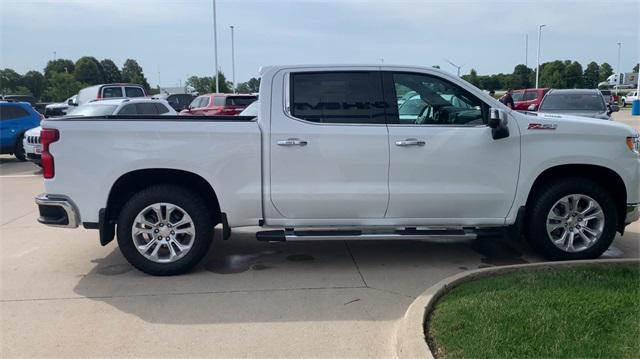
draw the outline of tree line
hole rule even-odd
[[[81,89],[88,86],[105,83],[125,82],[139,84],[150,92],[150,87],[141,67],[135,59],[127,59],[121,69],[110,59],[104,59],[100,61],[91,56],[85,56],[78,59],[75,63],[68,59],[59,59],[48,61],[43,73],[33,70],[29,71],[22,75],[10,68],[0,69],[0,94],[7,94],[31,95],[40,101],[51,102],[62,101],[74,95]]]
[[[193,87],[199,94],[212,93],[216,91],[215,77],[209,76],[201,77],[195,76],[191,76],[186,80],[186,85]],[[245,82],[239,83],[236,86],[236,92],[241,93],[253,93],[259,91],[260,79],[255,77]],[[224,74],[220,70],[218,73],[218,92],[223,93],[232,93],[233,83],[227,80]]]
[[[582,65],[576,61],[567,60],[563,61],[558,60],[547,62],[540,65],[539,87],[563,89],[570,88],[597,88],[599,83],[606,80],[609,76],[613,74],[613,69],[610,64],[606,63],[599,64],[595,62],[591,62],[583,69]],[[475,69],[471,69],[470,73],[462,76],[462,78],[479,88],[486,90],[502,90],[510,88],[530,88],[535,87],[535,79],[536,73],[534,69],[530,68],[523,64],[520,64],[514,67],[513,73],[509,74],[502,73],[489,75],[478,75]],[[632,69],[632,72],[638,72],[639,64]]]

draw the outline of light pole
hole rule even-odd
[[[231,44],[232,70],[232,93],[236,93],[235,71],[235,60],[234,39],[234,26],[230,26],[231,34]]]
[[[621,73],[622,72],[620,68],[621,54],[621,48],[622,42],[617,42],[618,48],[617,69],[616,67],[616,71],[619,73]]]
[[[540,58],[541,38],[541,34],[542,28],[546,26],[545,24],[539,26],[538,37],[537,55],[537,59],[536,78],[536,88],[539,88],[539,80],[540,62]]]
[[[525,66],[528,67],[528,34],[525,34]]]
[[[218,70],[218,63],[217,42],[217,33],[216,12],[216,2],[217,1],[213,0],[213,23],[214,45],[214,54],[215,76],[215,89],[217,94],[219,91]]]

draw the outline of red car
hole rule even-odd
[[[548,88],[532,88],[528,89],[521,89],[513,91],[512,95],[514,102],[514,109],[521,111],[533,111],[537,110],[544,96],[549,90]],[[531,104],[536,106],[534,108],[530,108]]]
[[[233,116],[237,115],[250,104],[258,99],[258,97],[254,95],[234,94],[212,93],[213,94],[207,94],[196,97],[190,104],[188,108],[180,112],[179,115],[197,115],[204,116],[227,115]]]

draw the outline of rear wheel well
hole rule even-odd
[[[221,212],[219,202],[216,193],[208,182],[202,177],[191,172],[173,169],[144,169],[130,172],[123,175],[115,182],[111,190],[107,201],[106,220],[110,222],[115,223],[122,207],[132,195],[144,189],[154,185],[164,184],[168,184],[180,186],[192,191],[201,197],[205,202],[212,217],[213,223],[217,224],[221,222]]]
[[[618,213],[618,225],[617,230],[622,233],[624,229],[624,225],[626,209],[626,187],[621,177],[614,171],[605,167],[594,165],[573,164],[569,165],[562,165],[550,168],[546,170],[537,177],[528,196],[526,208],[529,208],[533,199],[536,197],[538,192],[548,184],[560,178],[575,177],[581,177],[586,178],[597,183],[613,195]]]

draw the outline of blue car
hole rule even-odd
[[[19,102],[4,102],[0,101],[0,154],[14,154],[16,158],[22,161],[26,160],[25,152],[23,146],[23,137],[25,132],[30,129],[40,125],[41,115],[36,111],[32,107],[29,103]]]

